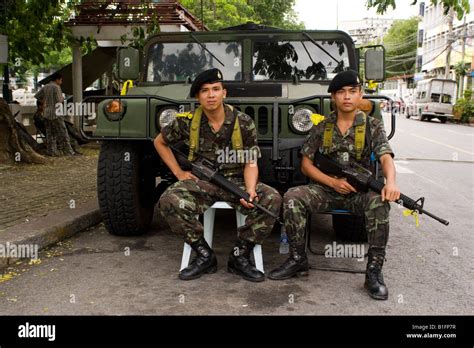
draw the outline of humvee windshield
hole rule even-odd
[[[295,76],[300,80],[324,80],[331,79],[339,72],[349,65],[348,55],[346,46],[342,42],[330,41],[319,41],[316,46],[312,41],[259,41],[254,43],[253,60],[253,76],[254,80],[290,80]]]
[[[252,80],[257,81],[271,80],[276,81],[290,81],[296,77],[301,81],[324,80],[329,80],[349,66],[348,48],[342,41],[291,41],[273,40],[262,36],[253,38],[252,51]],[[202,71],[213,68],[220,68],[227,81],[241,81],[243,76],[242,69],[242,42],[236,41],[222,41],[218,42],[205,42],[201,44],[197,42],[174,43],[166,42],[159,42],[150,46],[148,54],[146,81],[151,82],[173,82],[186,81],[188,78],[192,80]]]
[[[207,50],[197,43],[160,43],[150,46],[148,66],[147,67],[147,81],[152,82],[168,82],[185,81],[188,77],[193,80],[199,73],[205,70],[213,68],[219,68],[222,72],[226,80],[241,80],[242,76],[241,60],[242,46],[240,42],[208,42],[204,43]]]

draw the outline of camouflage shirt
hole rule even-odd
[[[204,112],[202,114],[199,135],[199,149],[198,153],[213,161],[220,173],[227,177],[243,177],[243,171],[245,164],[250,160],[256,160],[261,157],[260,150],[257,143],[257,137],[255,125],[252,119],[247,115],[235,109],[233,112],[228,105],[224,104],[225,116],[224,123],[217,133],[215,132],[209,123],[207,117]],[[169,124],[162,129],[161,133],[166,143],[172,145],[182,141],[189,150],[189,143],[191,119],[184,117],[177,117]],[[238,117],[241,132],[243,145],[243,151],[241,157],[233,150],[231,139],[234,115]]]
[[[44,119],[53,120],[60,116],[56,112],[58,105],[64,101],[63,95],[62,94],[61,87],[53,81],[51,81],[42,88],[35,94],[35,98],[43,103],[44,110],[43,115]]]
[[[359,111],[356,116],[352,125],[343,136],[336,124],[337,117],[335,112],[331,113],[328,117],[317,125],[313,126],[309,134],[306,139],[301,151],[302,154],[313,160],[316,151],[323,152],[323,142],[325,126],[328,122],[334,123],[332,144],[328,152],[328,156],[337,161],[343,165],[347,165],[349,161],[356,159],[355,146],[355,134],[356,126],[364,124],[363,117],[363,112]],[[370,148],[374,153],[378,161],[383,154],[390,154],[393,158],[394,154],[388,142],[383,124],[380,120],[370,116],[366,116],[369,123],[371,145],[365,144],[363,149],[361,163],[367,168],[370,156]]]

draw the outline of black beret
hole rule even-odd
[[[361,83],[357,72],[353,70],[348,70],[341,72],[336,75],[331,82],[328,88],[328,92],[331,93],[335,92],[346,86],[357,86],[361,85]]]
[[[190,97],[194,97],[199,91],[200,87],[204,84],[209,83],[213,83],[223,81],[223,76],[220,70],[216,68],[214,68],[202,72],[195,78],[191,86],[190,91]]]

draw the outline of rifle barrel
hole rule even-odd
[[[415,201],[411,198],[403,194],[400,194],[400,200],[402,201],[402,205],[407,208],[411,210],[417,210],[421,214],[425,214],[445,225],[449,225],[448,221],[438,217],[431,213],[425,210]],[[369,180],[369,187],[376,192],[380,193],[384,185],[384,183],[380,180],[374,180]]]
[[[419,212],[423,214],[425,214],[436,220],[445,225],[449,225],[449,223],[448,221],[438,217],[433,214],[432,214],[427,211],[423,209],[419,209]]]

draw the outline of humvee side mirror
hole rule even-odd
[[[118,73],[119,79],[123,81],[128,80],[137,80],[139,77],[139,52],[137,49],[130,47],[119,47],[117,53],[117,63]]]
[[[385,78],[385,50],[383,46],[379,45],[375,46],[370,46],[365,52],[364,66],[365,76],[365,80],[371,80],[377,82],[382,82]]]

